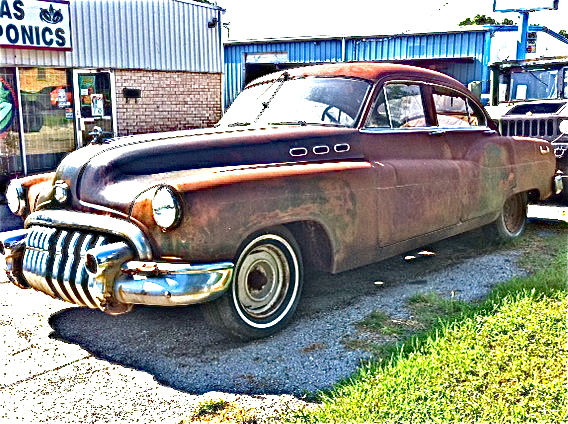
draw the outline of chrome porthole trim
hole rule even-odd
[[[325,145],[321,145],[317,146],[314,146],[312,150],[313,150],[313,153],[317,155],[321,155],[326,154],[330,152],[330,150],[329,146]]]
[[[334,151],[337,153],[344,153],[349,151],[350,149],[350,145],[346,143],[341,143],[343,144],[338,144],[334,146]]]
[[[299,157],[307,155],[308,151],[305,147],[295,147],[297,148],[292,148],[289,150],[289,154],[294,157]]]

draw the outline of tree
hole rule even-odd
[[[566,38],[568,38],[568,31],[566,30],[561,30],[557,33]]]
[[[501,22],[496,21],[495,19],[489,16],[477,14],[473,19],[468,18],[459,23],[459,26],[476,25],[514,25],[515,23],[511,20],[506,18]]]

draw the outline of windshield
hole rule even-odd
[[[337,77],[309,77],[294,79],[289,79],[286,73],[277,80],[256,85],[246,89],[238,96],[219,123],[220,126],[236,126],[280,124],[287,125],[323,125],[354,126],[365,97],[370,86],[369,82],[362,80]]]
[[[511,84],[510,101],[520,100],[545,99],[554,99],[558,98],[557,87],[557,77],[560,70],[543,70],[539,71],[533,71],[515,72],[511,74]]]

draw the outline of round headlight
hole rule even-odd
[[[54,196],[57,201],[61,204],[62,204],[66,203],[69,197],[69,186],[64,182],[59,181],[55,183],[54,192]]]
[[[568,119],[566,119],[559,122],[559,130],[561,134],[568,134]]]
[[[153,216],[156,223],[164,230],[170,229],[176,226],[181,219],[181,209],[179,197],[172,187],[162,186],[156,190],[152,203]]]
[[[18,183],[13,181],[8,186],[6,193],[6,195],[8,206],[12,213],[19,215],[23,215],[26,207],[26,197],[25,192],[22,186]]]

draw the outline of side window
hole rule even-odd
[[[486,124],[484,115],[472,101],[462,94],[453,90],[441,87],[433,87],[433,98],[436,111],[437,120],[440,127],[462,127],[483,126]]]
[[[390,128],[390,121],[389,116],[387,112],[387,107],[385,97],[385,92],[383,88],[379,94],[372,107],[371,112],[367,120],[366,127],[379,128]]]
[[[387,85],[382,89],[375,102],[367,122],[367,127],[383,128],[400,128],[423,127],[427,125],[422,98],[421,86],[417,84],[393,83]]]

